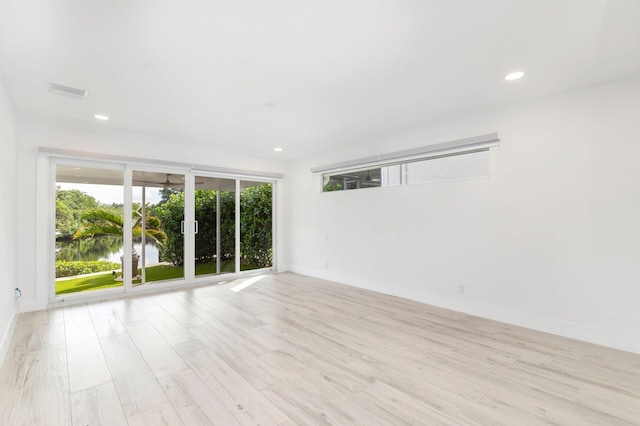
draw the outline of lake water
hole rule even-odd
[[[145,266],[158,263],[160,262],[159,257],[159,250],[155,245],[151,244],[145,244]],[[113,253],[109,255],[106,259],[98,259],[101,260],[105,260],[119,263],[121,257],[123,253],[123,248],[120,248],[117,253]],[[135,251],[137,252],[140,257],[140,262],[142,262],[142,244],[134,244]]]
[[[89,261],[102,260],[120,263],[120,258],[123,253],[123,248],[122,239],[117,237],[103,237],[99,238],[90,238],[79,241],[64,241],[56,243],[56,260],[78,261],[76,260]],[[145,266],[158,263],[160,262],[159,257],[160,256],[158,247],[151,243],[145,244]],[[135,250],[142,259],[142,243],[134,243]]]

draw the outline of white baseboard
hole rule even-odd
[[[283,272],[288,272],[292,270],[288,264],[280,264],[282,265],[278,265],[277,271],[278,273]]]
[[[7,327],[4,332],[0,341],[0,365],[2,365],[4,361],[11,342],[19,314],[18,313],[14,313]]]
[[[421,302],[431,305],[531,329],[630,352],[640,354],[640,334],[622,333],[616,330],[606,329],[585,324],[572,322],[525,312],[517,311],[508,308],[472,301],[461,297],[434,295],[427,295],[416,297],[380,283],[372,283],[358,278],[316,269],[294,266],[290,266],[289,270],[295,273],[332,281],[381,293]]]

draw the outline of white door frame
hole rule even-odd
[[[220,173],[201,170],[195,171],[185,165],[166,165],[159,161],[157,165],[147,162],[141,163],[94,158],[89,159],[79,156],[59,156],[51,155],[49,159],[48,189],[49,217],[49,254],[48,258],[49,306],[122,296],[124,294],[144,293],[233,279],[243,276],[275,271],[277,263],[277,252],[276,199],[278,178],[249,175]],[[132,279],[131,262],[123,262],[123,286],[115,288],[57,296],[55,292],[55,205],[56,167],[60,164],[82,167],[89,167],[123,171],[124,235],[123,258],[128,259],[132,254],[132,236],[132,181],[133,171],[144,171],[185,175],[185,206],[184,275],[182,279],[157,282],[144,286],[132,287]],[[205,177],[217,177],[236,181],[236,204],[235,273],[195,276],[195,175]],[[271,267],[245,271],[240,271],[240,181],[262,182],[272,184],[272,248],[273,258]]]

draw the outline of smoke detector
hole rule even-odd
[[[88,95],[88,91],[83,89],[76,88],[53,82],[49,82],[48,84],[50,92],[56,94],[75,98],[80,99],[85,99]]]

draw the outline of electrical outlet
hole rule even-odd
[[[457,292],[459,294],[464,294],[465,292],[465,288],[464,284],[458,284],[456,293]]]

